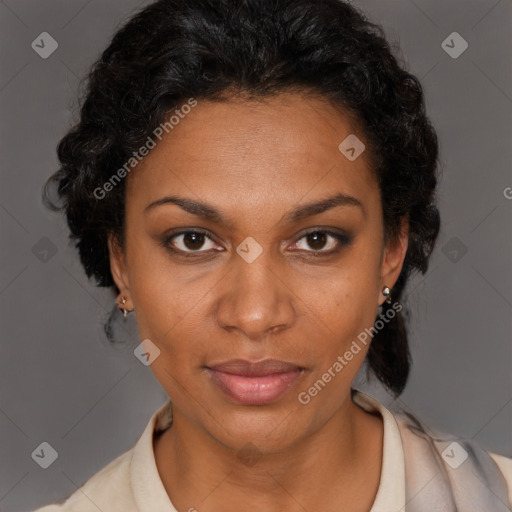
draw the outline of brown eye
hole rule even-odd
[[[317,231],[312,231],[306,234],[295,243],[297,249],[313,253],[317,252],[321,254],[330,254],[335,252],[345,245],[349,245],[351,241],[351,236],[323,230],[315,230]]]
[[[187,253],[194,252],[206,252],[215,248],[217,246],[210,237],[205,233],[197,231],[183,231],[185,232],[178,233],[166,238],[164,245],[175,251]]]
[[[320,250],[324,248],[328,239],[327,235],[323,232],[316,232],[307,235],[306,238],[308,245],[315,250]]]
[[[204,245],[205,238],[204,234],[191,232],[192,233],[187,233],[183,235],[183,245],[187,248],[191,250],[198,250]]]

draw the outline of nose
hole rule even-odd
[[[246,338],[256,341],[262,340],[267,336],[290,328],[295,320],[294,296],[282,272],[280,273],[276,265],[271,265],[264,252],[255,262],[248,263],[235,254],[232,267],[223,279],[216,311],[218,324],[223,328],[229,331],[239,331]]]

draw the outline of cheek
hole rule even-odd
[[[170,272],[169,268],[160,270],[154,266],[138,273],[133,283],[132,292],[136,300],[135,305],[138,325],[141,336],[153,338],[167,344],[171,340],[177,337],[183,338],[194,327],[204,326],[205,314],[203,310],[208,299],[207,294],[210,287],[200,279],[191,283],[175,272]]]
[[[173,264],[167,254],[152,241],[148,241],[144,243],[133,243],[133,239],[140,238],[133,236],[127,242],[127,260],[129,272],[130,289],[136,312],[137,322],[141,337],[158,340],[165,340],[174,332],[183,328],[201,306],[203,298],[211,286],[203,279],[199,278],[197,270],[190,266],[180,266]]]
[[[338,340],[338,344],[344,344],[373,324],[378,307],[377,296],[378,275],[376,258],[366,258],[359,253],[354,252],[353,256],[345,261],[344,265],[331,272],[327,278],[315,282],[306,280],[303,285],[301,295],[307,298],[307,309],[320,319],[327,329],[331,336]]]

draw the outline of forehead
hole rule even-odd
[[[200,197],[217,199],[224,204],[243,198],[247,201],[253,199],[260,208],[264,198],[277,200],[286,194],[294,204],[307,194],[318,196],[325,192],[343,192],[348,194],[373,195],[377,185],[369,168],[369,157],[365,149],[356,160],[350,160],[338,147],[348,137],[356,136],[362,143],[364,135],[352,118],[323,99],[308,95],[284,93],[262,101],[246,100],[235,98],[221,102],[197,101],[197,105],[174,119],[174,125],[139,164],[129,176],[127,197],[133,201],[149,203],[161,195],[179,192]]]

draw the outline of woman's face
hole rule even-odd
[[[251,442],[262,452],[284,449],[318,430],[340,409],[350,410],[350,385],[362,364],[369,346],[361,342],[363,332],[373,326],[384,285],[392,288],[400,272],[407,245],[406,232],[400,241],[385,248],[380,193],[364,151],[354,160],[350,148],[344,154],[338,147],[350,134],[365,142],[364,135],[348,118],[320,99],[296,94],[282,94],[263,103],[235,101],[212,103],[201,101],[155,146],[128,177],[126,196],[126,241],[123,253],[110,243],[112,270],[121,293],[129,299],[126,307],[135,309],[141,341],[148,339],[161,351],[150,367],[172,400],[175,420],[188,422],[229,448],[238,449]],[[226,361],[256,362],[272,358],[287,363],[258,367]]]

